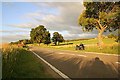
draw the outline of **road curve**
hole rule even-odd
[[[111,55],[105,55],[88,53],[84,53],[69,51],[56,50],[52,49],[34,47],[30,47],[30,51],[31,50],[36,53],[45,60],[55,67],[70,78],[118,78],[120,69],[119,68],[119,59],[118,61],[119,56]]]

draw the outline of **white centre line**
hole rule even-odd
[[[71,80],[68,76],[64,74],[59,70],[53,66],[41,57],[39,55],[32,51],[30,52],[33,52],[34,56],[35,55],[45,63],[50,67],[52,68],[50,69],[52,69],[63,78],[66,80]]]

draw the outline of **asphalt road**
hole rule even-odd
[[[118,59],[120,56],[114,55],[109,55],[108,53],[108,55],[93,53],[84,53],[69,51],[56,50],[52,49],[34,47],[30,47],[30,51],[31,50],[36,53],[40,56],[45,60],[55,67],[70,78],[118,78],[120,70],[119,67],[120,61]]]

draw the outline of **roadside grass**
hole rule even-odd
[[[98,40],[96,39],[82,40],[74,41],[64,42],[59,44],[61,45],[53,46],[55,44],[51,44],[47,46],[48,45],[40,44],[41,45],[35,44],[31,44],[28,46],[36,46],[45,48],[49,48],[61,50],[67,50],[76,51],[75,48],[75,46],[81,44],[79,43],[83,43],[85,46],[85,50],[77,50],[77,52],[96,52],[101,53],[116,54],[120,54],[119,51],[120,47],[119,43],[115,42],[115,39],[105,38],[103,40],[104,44],[105,43],[102,48],[101,50],[97,45]],[[67,44],[69,43],[74,43],[72,44]]]
[[[33,54],[29,51],[26,50],[22,48],[18,48],[15,46],[7,46],[9,47],[2,48],[2,77],[3,79],[10,78],[49,78],[52,76],[48,74],[47,74],[44,67],[41,63],[39,59]]]
[[[85,50],[85,51],[90,52],[95,52],[102,53],[115,54],[120,54],[119,52],[120,48],[120,45],[118,44],[114,44],[110,45],[107,45],[102,47],[102,49],[101,49],[97,46],[87,46]]]

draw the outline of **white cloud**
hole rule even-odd
[[[80,14],[84,8],[82,4],[78,3],[72,3],[68,2],[70,3],[43,3],[42,4],[44,4],[45,7],[53,8],[57,8],[59,12],[59,13],[58,15],[50,14],[44,15],[42,19],[38,18],[33,18],[39,23],[37,24],[42,24],[46,25],[46,27],[50,30],[56,30],[61,31],[65,30],[73,32],[73,30],[76,30],[75,27],[81,28],[79,27],[78,26],[78,21],[77,21]],[[42,3],[36,3],[33,5],[38,5],[36,6],[41,7],[41,4]]]
[[[36,24],[32,23],[25,23],[21,24],[6,24],[8,25],[4,24],[6,26],[19,28],[24,28],[22,29],[27,28],[32,28],[36,26]]]
[[[13,30],[15,31],[11,30],[0,30],[1,33],[11,33],[24,32],[25,33],[29,31],[27,30]]]

